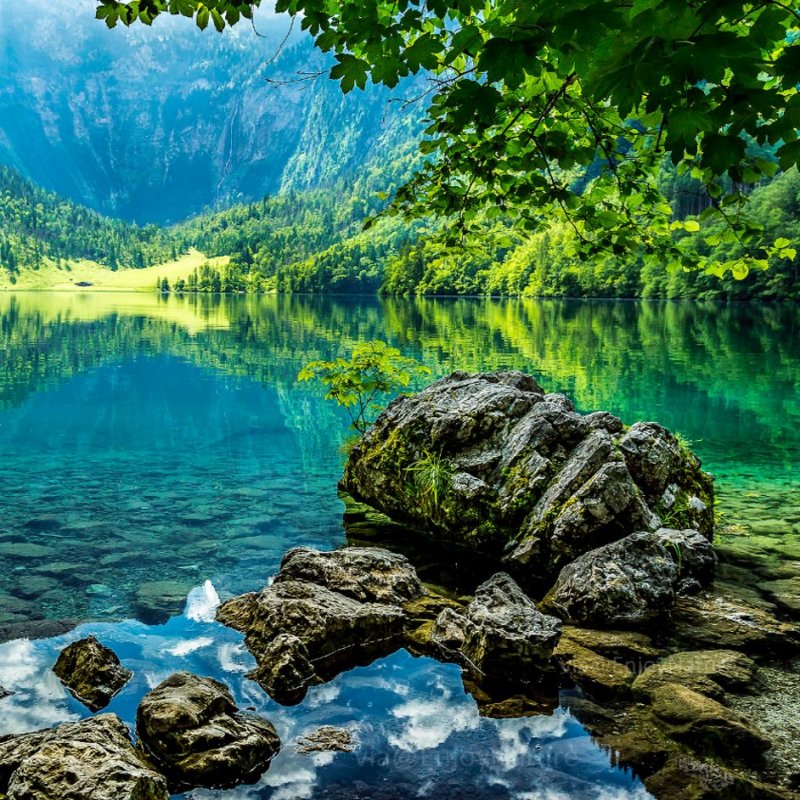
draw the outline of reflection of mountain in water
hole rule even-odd
[[[12,295],[0,298],[0,408],[21,402],[30,392],[103,363],[140,355],[168,353],[200,366],[295,392],[296,371],[307,361],[344,353],[356,341],[384,337],[427,363],[438,376],[455,369],[521,369],[537,375],[548,390],[565,391],[583,409],[609,408],[627,419],[654,418],[694,439],[705,440],[707,428],[726,427],[728,447],[747,437],[778,445],[800,427],[800,402],[796,391],[800,344],[798,311],[788,306],[699,306],[695,304],[590,301],[394,300],[306,297],[125,296],[99,295]],[[305,413],[289,404],[286,409],[302,426]]]

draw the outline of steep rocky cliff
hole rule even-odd
[[[290,22],[264,9],[256,20],[257,33],[245,24],[220,35],[211,29],[201,32],[181,19],[161,19],[151,28],[109,30],[94,18],[94,0],[33,0],[0,20],[0,159],[40,185],[104,213],[141,222],[172,222],[209,208],[255,199],[283,188],[306,188],[325,184],[363,165],[373,150],[406,135],[396,124],[400,104],[387,105],[388,92],[375,89],[342,97],[338,87],[324,76],[312,81],[297,81],[298,72],[318,71],[324,66],[305,34],[294,32],[271,64]]]

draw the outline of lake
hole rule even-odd
[[[256,787],[187,793],[194,800],[276,800],[280,798],[411,797],[628,800],[649,797],[637,779],[613,764],[564,709],[521,719],[484,719],[461,684],[459,668],[400,652],[313,689],[301,705],[283,709],[243,675],[254,665],[238,634],[213,622],[217,599],[262,587],[276,571],[284,551],[296,544],[330,550],[346,542],[337,489],[348,419],[313,385],[296,383],[297,372],[308,360],[345,355],[355,342],[381,337],[428,365],[436,378],[455,370],[521,369],[534,375],[546,390],[567,393],[581,411],[607,409],[628,422],[651,418],[684,435],[718,481],[720,542],[777,559],[800,559],[800,314],[796,307],[607,301],[171,296],[161,295],[0,293],[0,684],[16,693],[0,702],[0,735],[34,729],[89,715],[49,671],[63,645],[91,632],[114,649],[136,676],[108,708],[131,724],[142,695],[178,668],[217,677],[230,685],[240,705],[261,710],[276,726],[286,747]],[[318,725],[355,723],[361,745],[354,754],[297,755],[291,742]]]

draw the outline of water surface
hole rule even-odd
[[[298,369],[309,360],[345,354],[356,341],[382,337],[429,365],[437,378],[454,369],[522,369],[535,375],[547,390],[566,392],[581,410],[609,409],[627,421],[654,419],[692,440],[706,467],[716,475],[726,543],[785,559],[800,559],[800,508],[797,457],[800,450],[800,315],[792,306],[739,306],[591,301],[379,300],[375,298],[226,298],[135,295],[18,293],[0,296],[0,641],[0,683],[18,693],[0,703],[0,734],[42,727],[89,713],[66,693],[48,669],[64,644],[91,631],[112,646],[137,676],[109,707],[130,723],[141,695],[178,668],[225,679],[241,704],[265,711],[288,744],[257,788],[189,793],[193,799],[353,797],[356,789],[369,797],[628,798],[648,796],[633,777],[613,767],[577,722],[562,710],[520,720],[484,720],[462,687],[458,669],[401,652],[314,689],[300,706],[284,710],[243,677],[252,664],[239,635],[212,622],[214,600],[263,586],[291,545],[335,548],[343,543],[342,506],[336,494],[347,419],[312,386],[295,382]],[[361,746],[355,754],[300,756],[289,743],[320,724],[356,724]]]

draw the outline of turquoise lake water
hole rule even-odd
[[[29,730],[88,715],[49,671],[64,644],[92,632],[114,649],[136,677],[108,707],[131,724],[141,695],[179,668],[219,677],[231,686],[240,705],[262,711],[276,726],[286,746],[257,787],[187,793],[192,799],[410,797],[628,800],[649,797],[636,779],[616,768],[565,710],[517,720],[484,719],[462,687],[458,668],[400,652],[314,689],[300,706],[282,709],[243,675],[253,664],[238,634],[212,622],[216,600],[264,586],[288,548],[300,544],[329,550],[345,542],[337,483],[347,419],[312,386],[295,382],[298,369],[309,360],[343,354],[357,341],[381,337],[428,364],[436,377],[457,369],[522,369],[535,375],[546,389],[568,393],[580,410],[609,409],[626,420],[654,419],[687,437],[717,480],[724,543],[787,560],[800,559],[800,313],[792,306],[742,306],[588,301],[380,300],[373,298],[185,298],[150,295],[21,293],[0,295],[0,684],[17,692],[0,703],[0,734]],[[354,725],[361,745],[354,754],[298,755],[292,742],[322,724]]]

